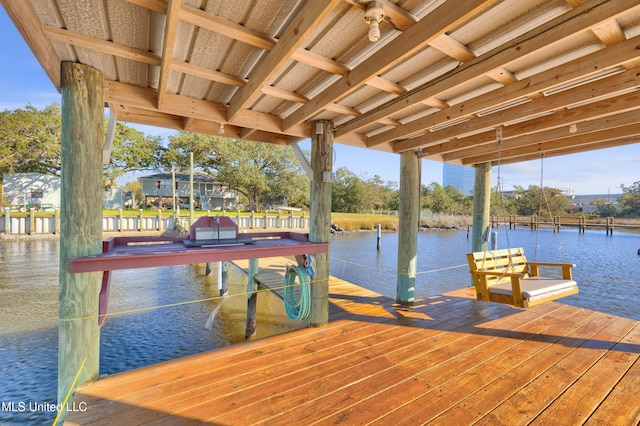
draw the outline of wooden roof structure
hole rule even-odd
[[[457,164],[507,163],[616,146],[640,142],[640,0],[377,0],[209,0],[0,0],[54,85],[60,89],[60,62],[73,60],[99,69],[104,75],[105,102],[118,120],[167,128],[279,144],[290,144],[311,137],[311,120],[332,120],[337,143],[397,153],[409,150],[421,150],[425,158]],[[379,41],[370,42],[365,14],[374,6],[383,7]]]

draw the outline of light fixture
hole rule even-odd
[[[371,42],[375,42],[379,40],[380,34],[379,23],[383,20],[385,16],[383,4],[377,1],[372,1],[367,4],[364,18],[367,23],[370,27],[368,34],[369,39]]]
[[[219,126],[219,133],[220,135],[224,135],[225,131],[225,127],[224,123],[220,123]]]

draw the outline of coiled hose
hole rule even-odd
[[[287,268],[284,280],[284,300],[286,312],[290,320],[296,321],[303,320],[309,317],[311,306],[311,292],[309,276],[306,267],[290,265]],[[295,291],[295,285],[296,277],[298,277],[300,294],[298,300],[296,300]]]

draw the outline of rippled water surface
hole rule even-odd
[[[101,333],[101,374],[111,374],[244,341],[246,306],[246,278],[233,267],[229,268],[231,297],[223,299],[217,297],[216,273],[205,277],[203,266],[186,265],[181,266],[113,272],[109,312],[118,315],[110,316]],[[0,403],[25,401],[55,404],[57,368],[58,242],[53,241],[0,242]],[[531,231],[524,229],[509,230],[499,230],[499,248],[524,246],[528,258],[543,261],[563,261],[563,250],[567,261],[577,264],[573,274],[580,287],[580,294],[563,299],[565,303],[640,320],[640,258],[637,253],[640,246],[640,235],[620,232],[611,237],[600,231],[589,231],[582,235],[575,230],[562,230],[558,236],[550,230]],[[333,238],[331,245],[331,274],[390,297],[395,298],[398,237],[396,233],[383,233],[380,253],[376,252],[376,233],[357,233]],[[416,297],[438,294],[468,286],[471,282],[464,255],[472,249],[465,230],[419,233],[416,287]],[[300,326],[287,319],[281,301],[274,296],[260,296],[258,311],[258,337],[286,331]],[[55,414],[38,412],[12,412],[0,410],[0,424],[49,424]],[[210,329],[204,327],[214,310],[218,311]]]

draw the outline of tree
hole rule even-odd
[[[606,201],[601,198],[598,198],[592,201],[595,206],[595,213],[601,217],[613,217],[617,215],[617,211],[616,206],[612,203]]]
[[[24,109],[6,110],[0,113],[0,176],[9,173],[27,173],[32,172],[59,175],[60,169],[61,108],[59,104],[55,103],[46,107],[41,111],[28,104]]]
[[[247,198],[251,209],[257,209],[258,203],[265,203],[268,196],[286,196],[300,207],[308,204],[309,183],[292,150],[288,147],[274,145],[185,132],[181,132],[178,136],[171,137],[169,145],[162,158],[162,164],[184,170],[189,166],[189,153],[193,152],[194,166],[215,176],[221,182],[228,184]]]
[[[362,180],[352,172],[345,167],[340,167],[335,172],[335,177],[332,189],[332,211],[341,212],[353,213],[362,211],[365,201],[365,189]]]
[[[640,217],[640,180],[639,182],[635,182],[632,186],[628,187],[621,185],[621,187],[623,194],[618,201],[618,205],[621,217]]]
[[[110,161],[108,164],[103,166],[106,185],[114,185],[116,179],[126,173],[134,171],[155,170],[159,168],[159,162],[163,152],[160,136],[147,136],[143,133],[122,123],[117,122],[115,128],[113,144]],[[105,130],[107,124],[105,120]]]
[[[571,206],[571,202],[563,195],[561,189],[545,187],[541,190],[538,186],[532,185],[526,190],[519,186],[516,187],[514,203],[517,208],[517,214],[522,215],[538,215],[544,218],[549,218],[552,216],[562,216],[567,214],[567,209]]]

